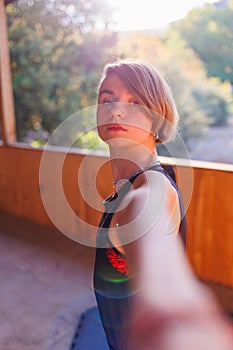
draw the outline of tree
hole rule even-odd
[[[233,27],[232,23],[233,15],[233,0],[226,1],[220,1],[212,5],[207,5],[193,10],[183,19],[174,23],[171,27],[172,30],[177,30],[204,63],[208,73],[208,76],[213,77],[218,77],[223,81],[229,81],[233,87]]]
[[[104,0],[80,1],[76,2],[65,0],[48,1],[44,0],[23,0],[8,5],[6,9],[8,22],[10,51],[17,126],[19,140],[24,140],[27,134],[27,130],[45,130],[50,133],[65,119],[78,110],[95,103],[95,95],[97,80],[100,70],[111,54],[111,49],[115,41],[115,36],[110,27],[111,9]]]
[[[177,106],[180,117],[180,134],[188,146],[191,139],[201,137],[203,133],[209,125],[224,123],[228,115],[226,96],[226,88],[217,81],[211,80],[207,78],[205,67],[202,62],[195,53],[186,43],[180,34],[175,30],[170,30],[161,35],[153,31],[122,33],[118,35],[118,52],[123,56],[130,56],[147,60],[161,71],[171,87]]]

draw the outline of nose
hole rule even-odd
[[[120,118],[124,117],[124,107],[122,102],[114,102],[111,104],[110,111],[110,116],[114,118],[115,117]]]

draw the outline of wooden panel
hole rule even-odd
[[[221,283],[233,286],[233,208],[232,204],[233,190],[232,171],[224,171],[194,168],[194,185],[192,199],[188,211],[189,232],[188,237],[188,254],[197,274],[203,279]]]
[[[64,157],[64,153],[56,151],[50,152],[47,165],[47,183],[39,185],[39,173],[42,150],[14,147],[0,147],[0,209],[48,226],[53,225],[43,205],[40,190],[45,193],[49,190],[51,194],[53,209],[57,214],[63,230],[79,231],[79,226],[70,213],[66,214],[66,207],[59,192],[63,192],[69,208],[82,220],[95,227],[99,223],[102,199],[107,197],[112,191],[112,180],[110,166],[106,157],[87,156],[80,154],[68,154]],[[233,196],[232,171],[233,166],[222,166],[223,170],[214,169],[213,163],[209,170],[207,162],[201,168],[199,162],[193,162],[191,169],[185,165],[179,164],[176,168],[185,198],[189,199],[190,186],[192,190],[191,202],[188,207],[188,236],[187,253],[195,273],[202,279],[233,287],[233,219],[232,200]],[[93,241],[96,230],[89,232],[88,227],[81,233]],[[56,190],[60,180],[62,187],[62,191]],[[62,166],[61,179],[59,173]],[[192,175],[193,177],[193,189],[192,186]]]
[[[0,209],[23,217],[42,224],[49,224],[49,221],[42,204],[39,188],[39,175],[38,171],[41,154],[41,152],[36,150],[31,150],[20,148],[0,147]]]
[[[109,180],[109,190],[106,185],[107,181],[106,176],[111,176],[110,164],[106,164],[106,158],[81,155],[77,154],[70,154],[64,155],[64,153],[54,151],[45,153],[47,158],[44,164],[44,177],[39,184],[41,167],[42,150],[37,150],[28,148],[8,147],[0,147],[0,209],[17,215],[44,225],[54,225],[73,239],[79,239],[75,236],[78,230],[91,244],[94,244],[97,227],[101,216],[102,204],[102,200],[110,194],[111,190],[111,180]],[[78,179],[79,168],[82,165],[83,180]],[[94,181],[97,175],[98,188],[95,188]],[[78,185],[82,182],[82,194]],[[80,221],[88,224],[80,226]]]
[[[14,103],[11,78],[10,61],[8,43],[8,39],[6,21],[5,8],[4,1],[0,0],[0,31],[1,35],[0,46],[0,119],[2,139],[5,144],[9,144],[13,143],[16,139],[16,127],[15,122]]]

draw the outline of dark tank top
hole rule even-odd
[[[115,194],[111,196],[104,201],[105,211],[100,222],[97,238],[97,244],[95,265],[94,272],[94,288],[101,319],[109,346],[110,350],[127,350],[127,343],[129,328],[129,324],[131,320],[130,313],[130,305],[132,300],[137,292],[132,289],[132,277],[126,256],[113,247],[108,236],[108,230],[114,213],[120,204],[122,200],[131,187],[134,181],[142,172],[142,170],[133,177]],[[181,193],[176,183],[174,168],[170,166],[163,167],[158,164],[146,170],[153,170],[163,173],[169,180],[176,190],[178,194],[180,206],[181,218],[179,230],[179,234],[186,246],[186,222],[185,211]]]

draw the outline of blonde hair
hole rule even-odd
[[[131,94],[135,96],[140,104],[146,108],[148,113],[154,120],[153,127],[153,132],[155,133],[156,143],[165,143],[175,138],[178,122],[178,112],[170,88],[163,77],[161,75],[153,66],[145,62],[137,60],[128,59],[126,60],[117,60],[116,62],[107,64],[104,68],[102,79],[100,80],[99,89],[109,74],[116,74]]]

